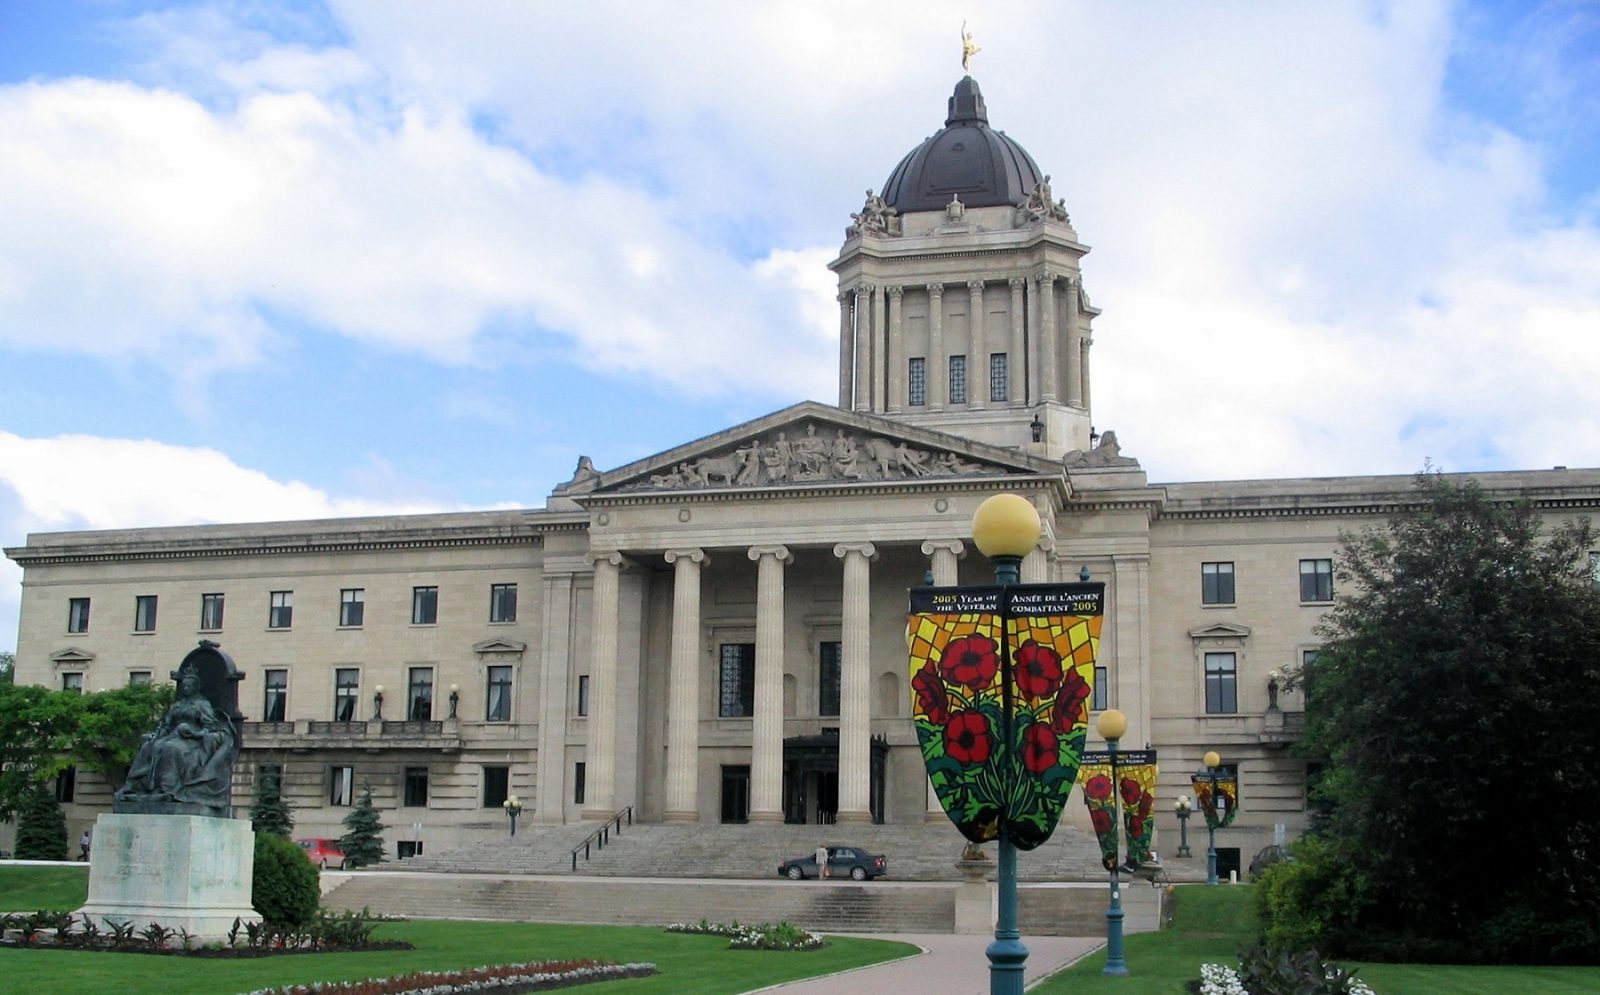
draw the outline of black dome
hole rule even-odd
[[[967,207],[1011,206],[1023,201],[1044,176],[1028,153],[1017,142],[989,127],[984,99],[975,80],[968,76],[959,81],[950,100],[945,127],[914,149],[897,165],[885,182],[882,196],[889,205],[902,213],[944,209],[955,196]]]

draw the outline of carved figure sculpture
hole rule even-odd
[[[1021,225],[1045,219],[1069,222],[1069,218],[1064,205],[1064,199],[1055,202],[1050,184],[1050,176],[1046,175],[1042,181],[1036,184],[1025,200],[1016,205],[1016,224]]]
[[[719,480],[725,485],[731,486],[742,467],[736,456],[702,457],[696,460],[691,469],[700,486],[711,486],[713,480]]]
[[[831,457],[833,470],[836,476],[847,479],[860,479],[861,471],[857,465],[858,449],[853,439],[848,436],[840,429],[833,444]]]
[[[1079,450],[1068,451],[1063,457],[1063,462],[1068,469],[1138,465],[1136,458],[1121,456],[1120,447],[1114,431],[1108,431],[1100,437],[1100,443],[1093,449],[1087,451]]]
[[[966,23],[964,20],[961,31],[962,49],[962,57],[961,61],[964,74],[970,72],[970,58],[982,50],[975,43],[972,34],[966,30]]]
[[[114,795],[115,802],[159,807],[174,806],[198,806],[217,816],[230,813],[232,766],[239,752],[239,724],[222,689],[228,680],[238,680],[237,670],[210,681],[213,693],[208,697],[199,659],[206,652],[219,660],[218,669],[232,671],[231,661],[216,650],[216,644],[203,640],[200,649],[191,653],[172,675],[179,685],[177,698],[155,729],[144,736],[124,784]],[[236,689],[228,684],[226,689],[236,694]]]
[[[847,238],[862,234],[895,235],[900,234],[900,220],[896,209],[887,204],[884,198],[869,188],[866,192],[866,198],[862,210],[851,215],[854,223],[846,229]]]
[[[816,478],[826,475],[828,442],[816,436],[816,428],[813,424],[807,426],[806,435],[793,444],[793,456],[798,466],[797,476],[808,478]]]

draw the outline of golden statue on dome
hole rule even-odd
[[[962,55],[961,62],[964,73],[970,73],[970,58],[982,50],[974,41],[973,36],[966,28],[966,22],[964,21],[961,29],[962,49]]]

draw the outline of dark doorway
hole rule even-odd
[[[824,729],[820,735],[791,737],[784,741],[784,822],[792,824],[830,824],[836,821],[839,804],[839,786],[838,763],[839,737],[837,729]],[[882,736],[871,739],[869,798],[868,802],[873,823],[882,823],[884,818],[885,776],[888,747]]]
[[[723,765],[721,769],[721,823],[747,823],[749,814],[750,765]]]
[[[1241,849],[1236,847],[1217,847],[1216,871],[1219,881],[1228,881],[1231,875],[1238,875],[1242,873],[1241,864]]]

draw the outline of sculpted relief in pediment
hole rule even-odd
[[[734,486],[774,486],[821,482],[889,481],[941,477],[999,474],[1007,471],[1002,467],[969,460],[956,453],[911,447],[905,442],[877,436],[863,436],[839,427],[829,434],[827,426],[809,423],[803,431],[787,429],[752,438],[726,450],[681,462],[669,469],[623,486],[621,490],[679,489]]]

